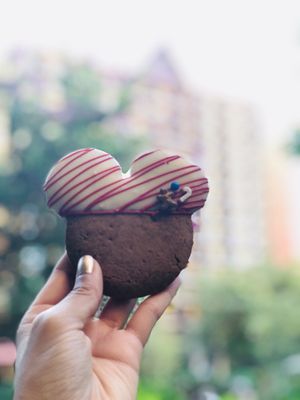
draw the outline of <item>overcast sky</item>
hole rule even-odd
[[[72,55],[88,57],[109,68],[132,71],[140,69],[156,49],[162,47],[169,48],[179,68],[189,85],[199,91],[204,91],[250,101],[258,106],[261,111],[262,123],[268,139],[284,141],[300,120],[300,0],[293,0],[111,0],[107,1],[95,0],[27,0],[22,2],[16,0],[0,1],[1,8],[0,19],[0,57],[5,56],[6,52],[15,47],[22,47],[46,50],[60,50]]]

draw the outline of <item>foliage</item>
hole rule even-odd
[[[287,149],[289,153],[296,155],[300,155],[300,129],[296,130],[291,140],[287,145]]]
[[[299,352],[300,332],[300,310],[298,306],[300,289],[300,274],[298,270],[278,270],[264,267],[243,272],[226,271],[215,275],[202,276],[199,286],[199,304],[202,314],[201,320],[195,326],[184,338],[184,351],[182,355],[182,369],[178,372],[182,386],[191,397],[208,387],[214,388],[219,394],[239,399],[247,395],[257,393],[259,399],[270,400],[300,399],[300,356]]]
[[[9,383],[5,383],[1,384],[0,382],[0,396],[1,400],[11,400],[13,397],[13,391],[12,387]]]
[[[182,338],[176,331],[176,325],[170,332],[170,327],[174,326],[174,318],[175,314],[168,311],[158,323],[153,331],[145,349],[141,369],[141,383],[139,387],[139,400],[150,400],[152,395],[153,400],[185,400],[186,397],[180,386],[180,382],[178,382],[178,372],[180,369],[179,357],[180,353]]]
[[[8,85],[0,85],[0,108],[6,110],[11,134],[11,146],[9,158],[2,164],[0,174],[0,245],[0,291],[10,298],[5,310],[0,311],[1,336],[14,337],[17,325],[23,313],[51,270],[64,245],[64,222],[47,209],[42,188],[43,183],[50,168],[60,157],[73,150],[84,147],[97,147],[113,154],[123,166],[129,167],[129,160],[141,149],[145,138],[124,137],[116,132],[108,131],[104,122],[116,116],[124,106],[124,95],[121,90],[115,104],[109,110],[101,108],[101,77],[98,71],[85,64],[62,64],[62,73],[45,77],[46,64],[38,58],[28,70],[19,65],[20,70],[16,75],[15,80]],[[45,100],[60,95],[58,104]],[[19,74],[23,79],[18,79]]]
[[[167,382],[163,385],[156,385],[156,381],[151,381],[142,379],[139,385],[138,392],[138,400],[184,400],[184,397],[181,396],[174,387],[171,386],[170,382]]]

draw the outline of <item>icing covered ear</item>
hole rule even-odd
[[[144,153],[133,161],[130,169],[126,174],[122,173],[119,163],[109,154],[103,151],[91,148],[85,148],[73,152],[60,159],[50,171],[46,179],[44,186],[48,201],[48,206],[54,209],[59,214],[63,216],[85,214],[126,213],[153,214],[161,212],[191,214],[204,206],[208,192],[208,182],[200,168],[196,165],[190,163],[178,155],[159,150]]]

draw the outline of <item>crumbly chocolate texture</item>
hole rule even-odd
[[[190,215],[166,215],[155,218],[149,215],[137,215],[116,214],[112,215],[99,215],[75,216],[67,218],[66,245],[68,255],[75,270],[80,257],[87,254],[91,255],[101,264],[104,280],[104,294],[113,297],[123,299],[134,298],[156,293],[166,288],[187,265],[193,243],[193,229]]]

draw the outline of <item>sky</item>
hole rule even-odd
[[[124,1],[118,0],[103,1],[99,0],[43,0],[9,1],[0,0],[1,9],[0,20],[0,57],[4,57],[9,50],[18,47],[48,51],[61,51],[67,54],[96,60],[102,67],[131,72],[140,70],[158,48],[169,48],[172,56],[189,87],[200,93],[204,92],[249,102],[257,108],[264,135],[268,141],[276,143],[285,142],[300,122],[298,111],[300,100],[300,0],[128,0]]]

